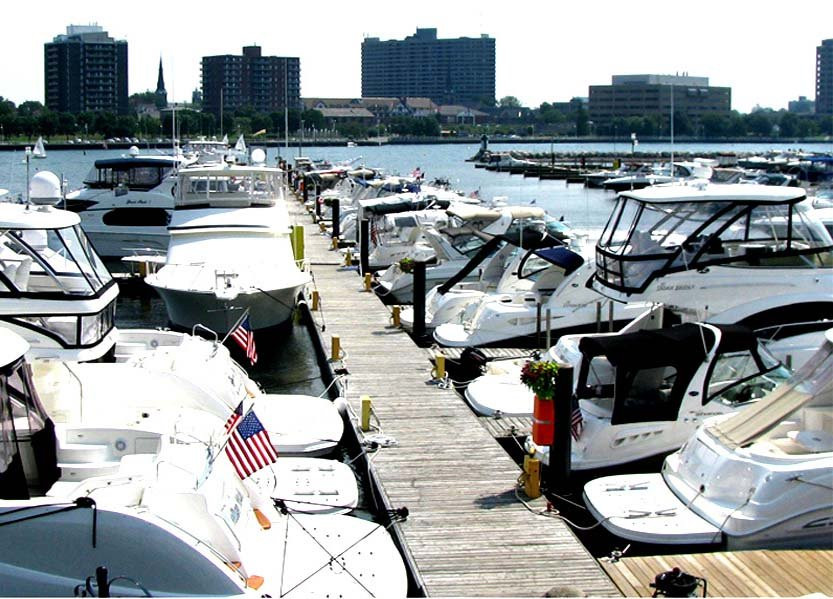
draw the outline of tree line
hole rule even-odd
[[[508,96],[499,101],[486,124],[441,124],[436,116],[422,117],[396,116],[381,119],[375,124],[356,122],[328,123],[319,110],[288,110],[288,126],[291,137],[302,131],[304,136],[362,138],[381,136],[437,137],[445,133],[478,136],[482,133],[528,135],[592,136],[626,138],[633,132],[640,138],[665,137],[670,134],[669,118],[656,115],[618,118],[605,125],[592,123],[583,104],[571,102],[569,107],[545,102],[535,109],[524,109],[516,98]],[[30,140],[42,135],[48,139],[140,138],[150,140],[171,138],[173,134],[173,117],[170,111],[163,111],[161,118],[141,113],[139,107],[152,99],[152,92],[130,96],[130,114],[120,115],[109,112],[85,112],[77,114],[51,111],[36,101],[26,101],[19,105],[0,97],[0,141]],[[732,111],[727,114],[708,114],[696,121],[683,112],[675,112],[674,131],[676,136],[703,139],[738,138],[808,138],[833,135],[833,118],[814,115],[801,115],[784,110],[760,109],[747,114]],[[262,113],[247,108],[224,112],[222,122],[213,114],[186,107],[176,109],[176,136],[180,138],[243,134],[249,136],[264,130],[267,137],[279,139],[285,137],[286,117],[283,111]],[[499,109],[518,108],[509,119],[502,116]]]

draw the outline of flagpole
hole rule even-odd
[[[229,336],[233,333],[246,317],[249,313],[249,308],[247,307],[241,316],[235,323],[227,332],[223,338],[220,342],[221,345],[225,343]]]

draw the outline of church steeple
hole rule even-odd
[[[160,56],[158,74],[157,87],[155,93],[155,103],[157,108],[162,109],[167,107],[167,93],[165,89],[163,73],[162,60]]]

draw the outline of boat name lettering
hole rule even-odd
[[[135,204],[147,204],[148,202],[147,200],[143,199],[127,199],[125,203],[128,205]]]
[[[696,286],[693,284],[670,284],[662,282],[659,282],[657,286],[657,291],[680,291],[693,290]]]

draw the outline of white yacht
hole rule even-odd
[[[293,592],[301,596],[406,597],[408,576],[401,556],[384,526],[348,515],[286,513],[251,481],[238,476],[224,447],[227,441],[224,422],[199,409],[170,410],[165,397],[138,389],[126,399],[111,389],[102,396],[84,396],[76,405],[85,412],[80,422],[66,426],[53,424],[46,402],[40,400],[24,357],[28,345],[11,331],[0,329],[0,435],[3,439],[0,466],[0,522],[4,529],[4,542],[0,548],[0,572],[4,593],[13,596],[129,595],[232,596],[283,596]],[[112,424],[107,417],[133,411],[133,423]]]
[[[222,335],[233,329],[247,310],[252,330],[276,327],[288,321],[310,276],[295,260],[290,240],[290,225],[284,197],[283,171],[269,166],[226,166],[191,167],[180,171],[176,194],[176,207],[169,227],[170,239],[165,265],[145,280],[158,291],[165,303],[171,324],[187,331],[200,324]]]
[[[168,233],[167,229],[174,203],[173,198],[176,179],[176,171],[182,163],[182,157],[158,155],[140,155],[135,147],[129,156],[96,160],[94,165],[84,180],[82,189],[67,193],[66,208],[79,214],[82,226],[101,257],[111,259],[140,254],[164,253],[168,244]]]
[[[700,162],[693,161],[689,162],[676,162],[672,164],[660,165],[634,173],[609,178],[603,181],[601,186],[608,190],[620,191],[640,189],[650,186],[697,179],[708,181],[712,176],[713,172],[711,167]]]
[[[833,239],[803,203],[804,189],[696,183],[660,186],[622,193],[596,246],[595,261],[587,261],[569,275],[563,274],[557,283],[537,281],[530,292],[515,296],[495,295],[485,298],[462,322],[438,325],[433,338],[444,346],[468,346],[524,344],[538,332],[547,330],[544,314],[550,312],[552,339],[567,333],[592,332],[603,317],[619,329],[653,303],[661,303],[683,320],[745,325],[756,330],[771,330],[804,322],[805,331],[826,329],[825,323],[833,318]],[[783,328],[783,336],[798,334],[795,327]]]
[[[584,486],[586,505],[605,528],[622,538],[652,544],[707,544],[733,550],[760,548],[830,548],[833,544],[833,404],[833,330],[829,330],[824,345],[792,378],[743,412],[706,421],[680,450],[666,459],[661,473],[626,475],[595,479]]]
[[[833,318],[833,239],[805,203],[804,189],[749,185],[698,184],[659,186],[621,194],[597,246],[592,288],[618,302],[649,301],[661,303],[688,321],[700,320],[726,324],[739,323],[757,330],[800,322],[825,330],[825,321]]]

